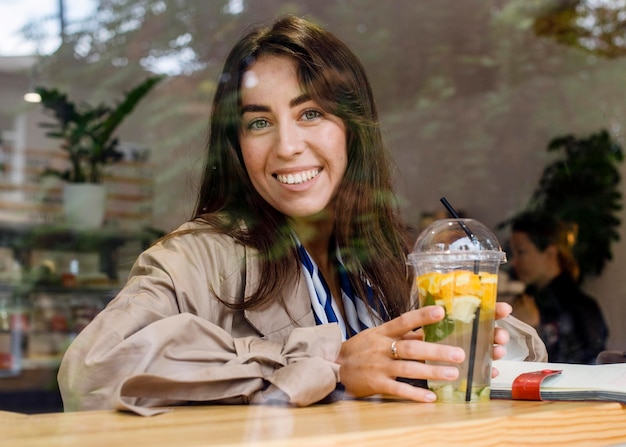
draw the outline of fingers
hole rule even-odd
[[[434,323],[444,318],[445,312],[442,306],[427,306],[422,308],[407,312],[392,320],[380,326],[382,333],[391,338],[401,338],[418,328],[428,324]]]
[[[463,349],[458,347],[454,347],[442,344],[427,343],[420,340],[402,339],[393,342],[392,344],[395,349],[395,353],[398,359],[418,361],[422,362],[426,361],[449,362],[455,364],[462,363],[465,358],[465,353]],[[391,350],[390,348],[391,357],[395,359]],[[401,373],[397,376],[403,376]]]
[[[403,335],[401,339],[406,340],[423,340],[423,331],[420,327],[420,329],[412,331],[409,332]]]
[[[496,303],[495,312],[495,318],[496,320],[504,318],[510,314],[512,312],[512,308],[510,304],[503,302],[498,302]]]
[[[435,393],[425,388],[424,388],[395,380],[388,379],[381,387],[381,394],[397,396],[404,399],[427,403],[436,401],[437,397]]]
[[[510,336],[509,332],[505,329],[500,327],[495,327],[494,332],[494,342],[493,355],[494,361],[504,357],[506,354],[506,350],[504,347],[510,340]]]
[[[390,367],[390,372],[393,378],[402,377],[413,379],[423,378],[429,380],[454,380],[458,378],[459,372],[459,368],[454,365],[437,365],[427,364],[423,362],[419,362],[403,360],[399,360],[394,362]]]
[[[441,366],[429,365],[419,362],[401,360],[393,362],[393,366],[392,370],[395,377],[420,378],[430,380],[442,380],[449,381],[456,380],[459,375],[459,371],[458,367],[452,366]],[[388,378],[380,384],[381,393],[398,396],[403,398],[421,402],[432,402],[436,400],[436,394],[426,389],[392,378]]]
[[[401,396],[406,399],[421,402],[428,403],[437,401],[437,395],[433,392],[427,389],[396,381],[390,386],[390,392],[386,394],[396,395],[397,396]]]
[[[425,325],[437,322],[443,319],[446,314],[442,306],[427,306],[422,308],[407,312],[381,326],[384,334],[391,338],[397,338],[412,337],[419,338],[421,333],[418,330],[417,334],[408,335],[414,333],[416,328],[420,328]],[[496,319],[501,319],[507,317],[512,311],[510,304],[503,302],[497,302],[495,310]]]
[[[498,345],[506,345],[510,340],[510,336],[509,332],[505,329],[500,327],[496,327],[494,331],[494,343]]]
[[[493,351],[493,359],[496,360],[503,358],[506,354],[506,350],[503,346],[495,345]]]

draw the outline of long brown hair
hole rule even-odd
[[[371,87],[360,61],[344,43],[332,34],[310,22],[294,16],[287,16],[276,21],[272,26],[255,28],[238,41],[227,57],[213,101],[207,157],[202,183],[193,219],[209,222],[211,228],[227,233],[243,244],[256,248],[260,255],[262,280],[254,294],[246,298],[242,307],[254,307],[281,296],[287,277],[299,269],[300,265],[286,217],[267,204],[254,188],[245,169],[238,138],[241,124],[240,101],[240,87],[243,75],[250,65],[262,55],[272,54],[292,57],[297,62],[299,81],[302,87],[324,110],[341,118],[347,129],[348,166],[337,196],[334,236],[356,293],[364,299],[368,293],[365,284],[369,284],[373,293],[382,303],[387,314],[393,318],[409,308],[409,276],[406,264],[407,248],[392,186],[389,155],[383,143]]]

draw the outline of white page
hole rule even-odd
[[[523,373],[538,371],[545,369],[562,370],[561,374],[550,376],[544,379],[541,387],[541,391],[572,390],[590,390],[622,392],[626,394],[626,363],[597,365],[589,365],[511,361],[497,360],[493,365],[499,370],[499,376],[492,379],[492,389],[510,390],[513,382],[517,376]]]

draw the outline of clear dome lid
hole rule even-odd
[[[441,257],[447,260],[454,258],[460,260],[477,260],[483,262],[494,262],[498,264],[506,262],[506,255],[492,231],[484,225],[476,220],[467,218],[455,219],[439,219],[429,225],[418,237],[412,252],[408,257],[410,265],[426,259],[431,260],[435,257]]]

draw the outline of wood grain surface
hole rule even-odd
[[[303,408],[292,408],[265,406],[200,406],[175,408],[170,412],[151,417],[108,411],[22,415],[14,413],[0,413],[0,445],[27,447],[74,447],[147,446],[151,447],[252,445],[257,446],[365,446],[406,447],[427,446],[591,446],[626,445],[626,406],[617,403],[601,402],[530,402],[501,400],[472,404],[426,404],[380,399],[349,400]]]

